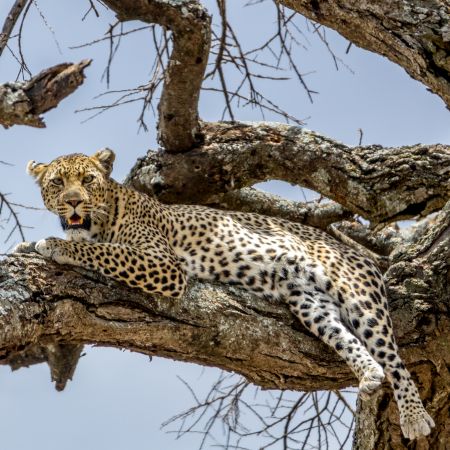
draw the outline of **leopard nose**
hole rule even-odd
[[[75,208],[81,203],[82,203],[82,200],[79,200],[76,199],[72,200],[68,200],[65,202],[69,204]]]

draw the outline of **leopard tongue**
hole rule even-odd
[[[74,215],[68,219],[68,224],[71,225],[81,225],[83,222],[83,218],[79,216],[75,215]]]

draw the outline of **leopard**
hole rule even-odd
[[[307,331],[332,348],[347,364],[359,381],[359,396],[364,402],[380,387],[385,378],[390,382],[399,411],[400,427],[404,436],[411,440],[428,435],[435,424],[423,405],[417,388],[399,354],[389,313],[386,289],[381,272],[370,258],[320,229],[280,218],[251,213],[215,209],[199,205],[178,205],[161,203],[154,195],[143,193],[115,181],[111,175],[116,154],[111,149],[103,149],[90,156],[78,153],[61,156],[48,163],[28,162],[27,171],[38,182],[45,207],[59,218],[67,239],[51,237],[38,241],[34,248],[39,254],[56,262],[99,272],[105,276],[147,293],[176,299],[184,296],[189,278],[223,283],[247,290],[257,296],[284,302]]]

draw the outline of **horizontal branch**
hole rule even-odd
[[[162,0],[139,1],[133,0],[104,0],[105,4],[117,13],[119,21],[138,20],[149,23],[155,23],[169,29],[173,32],[173,47],[168,66],[164,76],[164,84],[158,108],[159,112],[158,132],[160,144],[169,152],[177,152],[189,150],[196,144],[199,138],[198,104],[201,85],[208,60],[211,34],[210,25],[211,19],[206,10],[198,1],[190,0],[166,1]]]
[[[217,203],[213,202],[209,203],[209,206],[227,210],[256,213],[274,217],[278,217],[295,222],[301,223],[321,229],[326,231],[330,224],[347,219],[352,218],[352,213],[346,210],[339,204],[332,202],[321,203],[315,202],[300,202],[290,201],[276,195],[271,194],[252,188],[241,188],[243,189],[230,191],[223,195],[218,196]]]
[[[447,2],[439,0],[424,1],[420,0],[365,0],[361,1],[345,0],[312,1],[308,0],[278,0],[278,2],[316,22],[334,29],[353,43],[361,47],[384,56],[404,68],[411,77],[423,83],[443,99],[450,109],[450,60],[448,56],[450,51],[450,10]]]
[[[58,342],[74,344],[92,344],[129,349],[150,355],[155,355],[217,367],[240,373],[256,384],[265,388],[298,389],[305,390],[328,389],[353,385],[356,381],[343,361],[323,344],[301,331],[286,306],[258,299],[242,291],[215,284],[191,282],[189,291],[182,300],[177,300],[147,295],[95,274],[46,261],[34,254],[11,256],[0,262],[0,362],[7,363],[12,361],[16,369],[21,358],[11,358],[11,354]],[[23,357],[24,364],[30,364],[30,358]]]
[[[40,115],[57,106],[61,100],[73,93],[84,81],[84,70],[91,62],[91,60],[84,60],[77,64],[67,63],[60,64],[44,70],[30,80],[25,82],[6,83],[0,86],[0,123],[6,128],[15,125],[25,125],[42,128],[46,126]]]
[[[392,148],[386,148],[376,145],[361,147],[350,147],[300,127],[273,123],[222,123],[203,123],[204,141],[201,146],[183,154],[168,154],[164,152],[149,152],[146,158],[139,160],[129,175],[127,182],[138,190],[155,193],[162,201],[170,203],[196,203],[203,204],[220,203],[219,197],[225,193],[271,179],[283,180],[312,189],[340,204],[344,208],[369,220],[374,224],[389,222],[427,214],[439,210],[449,198],[450,147],[445,145],[421,145]]]

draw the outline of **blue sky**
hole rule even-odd
[[[160,430],[160,424],[167,418],[192,405],[190,395],[175,375],[188,379],[199,391],[206,391],[218,374],[218,370],[156,358],[149,362],[148,357],[118,350],[90,348],[81,360],[73,380],[63,393],[57,393],[50,383],[48,368],[42,365],[12,373],[8,367],[0,367],[0,430],[3,448],[10,450],[99,449],[119,450],[124,448],[167,449],[193,449],[199,438],[193,436],[177,441]],[[133,104],[109,111],[83,124],[88,115],[73,111],[96,104],[95,96],[107,89],[101,78],[107,59],[108,43],[72,50],[68,48],[102,36],[114,20],[114,15],[99,5],[100,19],[91,15],[80,21],[90,3],[82,2],[39,0],[31,9],[24,27],[23,48],[26,60],[33,74],[56,63],[92,58],[92,66],[86,70],[86,83],[56,109],[45,115],[47,129],[15,127],[8,130],[0,129],[0,160],[12,163],[12,167],[0,165],[0,190],[17,203],[42,206],[38,189],[25,172],[25,165],[30,158],[45,162],[61,154],[76,152],[92,153],[107,145],[118,153],[114,176],[118,181],[123,179],[136,159],[151,148],[155,149],[155,116],[148,115],[149,132],[138,131],[137,119],[140,106]],[[307,118],[306,127],[350,145],[357,145],[360,127],[364,132],[363,143],[390,146],[438,142],[450,144],[449,115],[441,100],[386,59],[352,46],[349,55],[344,55],[348,42],[328,29],[327,36],[336,53],[352,71],[342,66],[337,72],[327,49],[309,29],[304,19],[299,22],[306,36],[302,42],[307,48],[294,51],[303,73],[313,72],[306,77],[311,88],[320,92],[311,104],[295,80],[284,82],[261,82],[260,88],[297,118]],[[153,55],[148,30],[130,36],[124,40],[112,67],[111,89],[131,88],[148,80]],[[229,18],[246,49],[263,42],[274,28],[274,9],[269,3],[253,8],[232,7],[229,12]],[[57,218],[46,211],[20,210],[22,222],[31,228],[26,230],[27,239],[34,240],[51,235],[61,236]],[[202,94],[199,113],[204,120],[219,120],[224,106],[219,96]],[[295,200],[303,200],[302,189],[280,182],[264,183],[263,188]],[[6,51],[0,61],[0,82],[13,81],[17,75],[18,65]],[[247,107],[236,111],[237,120],[262,120],[259,111]],[[0,3],[0,20],[4,18],[14,0],[7,0]],[[282,120],[273,114],[266,114],[265,119],[273,121]],[[12,242],[8,242],[1,247],[4,252]],[[213,1],[204,4],[213,9]]]

